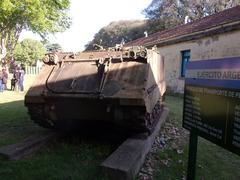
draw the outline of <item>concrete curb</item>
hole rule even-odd
[[[49,143],[51,141],[60,137],[60,135],[56,133],[52,132],[48,132],[50,133],[43,134],[39,134],[31,136],[22,141],[22,142],[10,145],[5,146],[0,148],[0,155],[9,160],[18,160],[23,158],[29,155],[33,154]]]
[[[154,130],[150,136],[145,139],[134,139],[130,138],[128,139],[120,145],[118,149],[109,156],[101,165],[102,168],[105,173],[110,179],[123,180],[133,179],[138,172],[144,162],[146,156],[150,150],[154,142],[155,138],[158,134],[162,125],[165,121],[169,111],[168,107],[164,107],[162,113],[158,122]]]

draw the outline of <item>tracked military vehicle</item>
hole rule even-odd
[[[43,60],[44,66],[34,83],[25,96],[25,102],[32,120],[41,126],[54,129],[61,130],[72,127],[80,126],[83,124],[91,123],[110,124],[129,131],[139,133],[145,132],[150,133],[154,127],[160,115],[162,107],[165,90],[164,71],[164,66],[163,59],[155,49],[147,49],[143,47],[126,47],[119,49],[114,49],[86,52],[82,52],[77,54],[69,53],[53,53],[47,54]]]

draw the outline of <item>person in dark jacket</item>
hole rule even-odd
[[[16,90],[16,86],[17,80],[14,76],[11,80],[11,91],[15,91]]]

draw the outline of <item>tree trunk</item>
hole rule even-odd
[[[4,59],[7,53],[7,51],[5,43],[5,38],[3,34],[1,37],[0,35],[0,60],[1,62],[3,58]]]
[[[0,35],[0,60],[3,64],[10,63],[8,62],[12,63],[13,61],[13,52],[15,48],[21,32],[23,28],[23,26],[19,26],[14,29],[10,29],[2,32]]]

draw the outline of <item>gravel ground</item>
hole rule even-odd
[[[151,180],[153,179],[153,175],[156,167],[156,163],[159,162],[165,166],[170,167],[171,161],[171,159],[160,159],[158,155],[159,151],[160,152],[164,153],[164,150],[168,147],[169,147],[177,151],[178,155],[183,153],[183,147],[186,143],[188,138],[188,132],[182,128],[181,127],[177,127],[174,125],[168,122],[166,122],[162,128],[159,134],[155,139],[154,143],[151,150],[146,157],[145,161],[137,176],[137,179],[142,180]],[[183,179],[185,179],[184,176]]]

